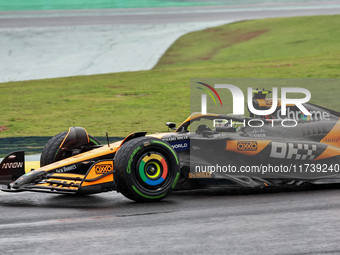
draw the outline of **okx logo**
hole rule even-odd
[[[244,115],[244,95],[241,89],[234,85],[228,84],[215,84],[214,87],[202,82],[196,82],[202,85],[205,87],[196,87],[199,89],[203,90],[205,93],[201,95],[201,114],[207,114],[207,94],[211,97],[216,105],[217,105],[216,101],[210,90],[216,95],[220,102],[220,105],[223,106],[222,101],[220,95],[215,89],[227,89],[231,92],[232,96],[233,104],[233,115]],[[311,98],[311,94],[309,90],[303,88],[289,87],[281,87],[281,115],[287,115],[287,105],[294,105],[299,108],[302,113],[307,117],[312,114],[303,106],[303,103],[307,103]],[[277,87],[272,87],[272,101],[271,108],[267,109],[255,109],[252,96],[253,91],[253,87],[247,87],[247,105],[251,113],[258,116],[264,116],[269,115],[276,111],[278,106]],[[287,98],[287,93],[299,93],[304,94],[305,98],[293,99]],[[265,93],[267,91],[263,91],[263,96]]]
[[[237,145],[237,149],[240,151],[257,151],[258,147],[257,142],[255,141],[241,141],[243,142],[238,142]]]

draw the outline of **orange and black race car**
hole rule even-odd
[[[39,168],[25,173],[24,151],[9,153],[0,164],[0,183],[4,185],[1,191],[10,192],[30,191],[63,194],[91,194],[115,190],[130,199],[137,201],[158,201],[166,197],[175,189],[192,189],[204,187],[261,187],[283,185],[298,185],[302,183],[332,183],[340,181],[340,113],[309,103],[303,105],[312,115],[305,115],[294,105],[287,105],[287,116],[282,116],[279,108],[269,116],[255,116],[247,117],[227,115],[194,113],[177,128],[175,124],[170,122],[166,124],[173,132],[146,135],[146,132],[137,132],[127,136],[124,140],[103,146],[82,127],[71,127],[68,132],[60,133],[49,140],[42,151]],[[266,98],[267,90],[254,93],[253,104],[256,109],[267,109],[271,107],[271,100]]]

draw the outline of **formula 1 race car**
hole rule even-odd
[[[248,117],[227,115],[194,113],[177,128],[174,122],[165,123],[173,132],[148,135],[144,132],[137,132],[127,136],[124,140],[103,146],[82,127],[71,127],[68,132],[60,133],[49,140],[42,151],[39,168],[25,173],[24,151],[19,151],[8,154],[0,164],[0,183],[5,185],[1,191],[10,192],[32,191],[65,194],[91,194],[115,190],[130,199],[137,201],[158,201],[166,197],[175,189],[193,189],[205,187],[261,187],[283,185],[297,185],[303,183],[334,183],[340,180],[339,170],[340,158],[340,113],[305,102],[304,107],[312,114],[307,116],[294,105],[287,105],[287,118],[294,121],[294,126],[284,123],[284,116],[277,110],[269,116],[254,116]],[[271,107],[271,100],[266,98],[268,91],[255,92],[252,103],[256,109],[267,109]],[[280,171],[275,170],[279,165]]]

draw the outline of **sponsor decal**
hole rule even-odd
[[[192,178],[212,178],[212,173],[210,172],[196,172],[192,173],[189,173],[189,176],[187,177]]]
[[[266,137],[266,130],[265,130],[261,128],[262,129],[255,129],[250,132],[255,136],[253,137]]]
[[[256,141],[244,141],[240,142],[237,142],[237,150],[242,151],[257,151],[258,147],[258,145]]]
[[[300,160],[312,160],[316,157],[313,153],[317,150],[317,146],[313,144],[294,143],[290,143],[272,142],[271,146],[271,150],[270,157],[275,158],[287,159]]]
[[[134,151],[130,157],[128,162],[127,173],[130,174],[131,172],[131,164],[133,160],[134,155],[136,154],[141,147],[139,145]]]
[[[250,156],[256,155],[269,145],[272,141],[270,140],[254,140],[250,141],[244,140],[227,140],[226,142],[226,146],[225,150],[231,151]]]
[[[180,173],[177,173],[174,181],[171,187],[173,189],[174,189],[177,183],[178,179],[180,175]]]
[[[338,139],[334,139],[324,138],[324,140],[323,138],[321,142],[328,143],[338,143]]]
[[[175,151],[181,151],[188,150],[190,147],[190,141],[188,140],[186,141],[170,142],[170,144]]]
[[[23,162],[15,162],[11,163],[4,163],[2,167],[2,169],[13,168],[21,168],[23,166]]]
[[[110,164],[100,164],[102,165],[97,165],[95,166],[95,170],[96,174],[104,174],[112,171],[113,169],[112,165]]]
[[[66,172],[71,171],[77,168],[76,165],[73,164],[73,165],[68,166],[60,168],[61,169],[56,169],[56,173],[62,173]]]
[[[174,137],[176,136],[165,138],[164,138],[161,140],[168,142],[176,141],[187,140],[189,139],[189,137],[185,135],[186,136],[178,136]]]

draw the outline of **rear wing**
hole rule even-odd
[[[24,161],[25,156],[24,151],[16,151],[9,154],[4,158],[0,164],[0,184],[8,184],[13,181],[15,180],[24,174],[25,174],[25,159]]]

